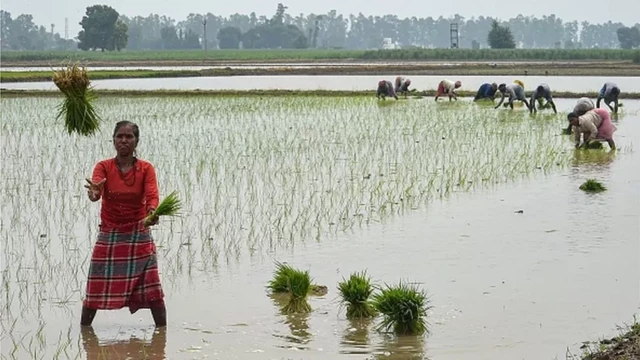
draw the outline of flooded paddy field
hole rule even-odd
[[[368,90],[375,92],[378,81],[382,79],[393,81],[397,75],[341,76],[233,76],[166,78],[124,79],[108,79],[91,81],[96,90],[139,90],[144,91],[167,90],[236,90],[240,91],[259,90],[323,90],[356,91]],[[640,93],[640,77],[592,77],[570,76],[446,76],[409,76],[412,81],[411,87],[420,90],[435,90],[442,79],[460,80],[463,84],[459,91],[468,91],[475,92],[484,82],[511,83],[517,79],[524,81],[526,90],[528,95],[539,83],[547,83],[553,91],[582,93],[587,92],[598,92],[605,82],[614,82],[620,87],[622,100],[626,93]],[[26,82],[2,83],[0,87],[5,89],[26,90],[58,90],[51,80],[40,82]]]
[[[639,312],[638,284],[640,163],[635,147],[640,138],[640,101],[624,100],[622,112],[615,117],[617,150],[574,151],[572,137],[560,135],[575,100],[557,99],[559,115],[546,110],[530,116],[524,107],[498,110],[468,101],[436,103],[431,99],[378,102],[368,97],[334,98],[182,97],[104,97],[97,102],[105,121],[97,138],[69,137],[55,117],[59,97],[2,98],[2,167],[0,239],[2,246],[0,297],[3,359],[43,358],[256,359],[563,359],[568,348],[576,354],[582,342],[615,333],[615,327]],[[181,218],[163,218],[154,230],[169,322],[167,328],[156,332],[148,310],[131,315],[126,309],[98,313],[91,329],[80,331],[79,316],[89,262],[99,219],[99,203],[88,202],[82,185],[97,161],[114,156],[111,134],[116,120],[132,120],[141,126],[140,157],[156,165],[161,198],[176,189],[185,204]],[[384,335],[373,328],[377,321],[347,321],[335,286],[345,276],[364,269],[379,284],[404,279],[418,284],[430,294],[429,335],[425,337]],[[309,271],[317,283],[328,286],[328,295],[310,297],[310,315],[284,315],[265,289],[277,260]],[[586,194],[577,188],[588,178],[598,178],[609,190],[599,194]]]

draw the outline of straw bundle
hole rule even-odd
[[[76,64],[62,68],[60,71],[54,71],[53,82],[65,96],[65,100],[58,106],[58,112],[57,119],[64,117],[66,130],[70,134],[74,131],[82,135],[87,136],[93,135],[97,131],[99,127],[100,118],[96,112],[92,102],[97,98],[91,87],[86,68],[81,68]]]

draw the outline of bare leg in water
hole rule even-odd
[[[96,309],[91,309],[83,306],[82,310],[81,321],[81,325],[84,326],[91,326],[92,323],[97,311]]]
[[[155,304],[151,304],[151,313],[155,323],[156,327],[162,327],[166,326],[166,308],[163,302],[159,305]],[[91,326],[97,312],[97,310],[88,308],[83,306],[82,310],[81,321],[81,326]]]
[[[156,327],[162,327],[166,326],[167,321],[166,320],[166,308],[164,304],[164,302],[163,301],[160,305],[156,305],[152,304],[151,307],[151,311]]]

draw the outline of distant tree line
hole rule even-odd
[[[480,16],[467,19],[458,15],[452,17],[400,18],[394,15],[368,16],[361,14],[344,16],[333,10],[325,14],[301,14],[294,16],[286,13],[287,7],[279,3],[273,17],[258,16],[253,12],[249,14],[236,14],[226,17],[210,14],[189,14],[185,20],[179,22],[169,17],[152,14],[146,17],[128,17],[107,6],[98,5],[90,6],[81,22],[83,29],[78,35],[76,47],[87,50],[124,50],[200,49],[206,45],[207,49],[264,48],[323,48],[376,49],[381,47],[386,37],[401,47],[449,48],[450,44],[450,23],[458,23],[460,48],[561,48],[568,49],[591,48],[640,48],[640,23],[629,26],[616,22],[593,24],[586,22],[565,22],[554,15],[544,16],[540,18],[520,15],[505,21],[489,17]],[[32,17],[24,14],[12,21],[10,14],[2,11],[2,49],[29,50],[40,50],[64,48],[70,46],[58,34],[33,24]],[[490,32],[497,41],[492,42]]]
[[[48,28],[36,25],[33,21],[33,16],[29,14],[22,14],[14,19],[10,13],[0,9],[0,48],[3,50],[72,50],[77,48],[75,41],[62,38],[59,33],[55,32],[53,27]]]

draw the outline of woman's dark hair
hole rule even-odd
[[[114,130],[113,137],[115,137],[119,129],[124,126],[131,126],[133,130],[134,137],[136,138],[136,142],[139,142],[140,133],[138,125],[130,121],[121,121],[117,123]]]
[[[578,118],[578,115],[576,113],[572,112],[567,115],[567,120],[570,121],[575,118]]]
[[[615,96],[620,94],[620,89],[617,87],[613,87],[611,90],[611,94]]]
[[[540,84],[537,88],[537,91],[540,93],[544,91],[544,87],[541,85]]]

